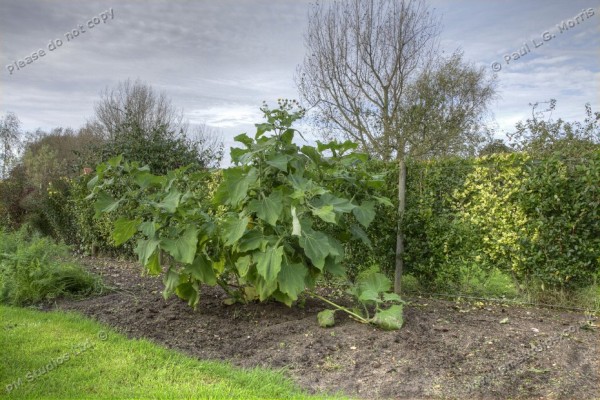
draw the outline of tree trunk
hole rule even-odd
[[[398,213],[396,245],[395,270],[394,289],[395,293],[400,294],[401,290],[401,282],[404,264],[403,265],[404,247],[403,222],[403,218],[405,210],[406,188],[406,165],[403,156],[398,162],[399,171],[398,190]]]

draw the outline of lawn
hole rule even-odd
[[[228,398],[250,399],[269,398],[303,399],[308,398],[325,398],[309,396],[296,387],[282,372],[259,369],[240,369],[227,364],[211,361],[201,361],[161,347],[147,340],[131,340],[107,327],[73,313],[45,312],[13,307],[0,306],[1,321],[0,332],[0,347],[2,351],[2,362],[0,366],[0,381],[3,395],[9,398],[183,398],[219,399]]]

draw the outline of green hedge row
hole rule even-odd
[[[459,281],[465,270],[478,270],[491,273],[496,269],[514,277],[517,282],[525,283],[538,282],[550,287],[571,288],[585,286],[595,282],[600,274],[600,152],[596,152],[584,159],[568,159],[557,154],[539,160],[522,153],[500,154],[474,159],[451,159],[408,163],[407,168],[407,208],[404,220],[406,242],[405,270],[418,277],[421,282],[433,287]],[[393,209],[382,209],[369,232],[375,250],[355,249],[352,260],[353,268],[373,262],[380,264],[388,273],[393,274],[394,264],[395,234],[397,217]],[[382,194],[396,199],[397,190],[397,165],[374,165],[374,171],[387,172],[388,183]]]

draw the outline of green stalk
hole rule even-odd
[[[370,321],[359,315],[346,308],[335,303],[313,292],[307,291],[306,292],[307,294],[325,302],[339,310],[345,312],[351,316],[351,317],[359,322],[364,323],[369,325]]]

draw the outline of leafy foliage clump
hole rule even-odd
[[[63,296],[83,296],[102,290],[100,279],[85,271],[80,265],[68,260],[68,247],[54,242],[49,238],[36,236],[29,237],[27,230],[23,229],[15,233],[8,233],[0,231],[0,302],[11,305],[29,305]]]
[[[215,193],[212,206],[206,207],[206,193],[195,189],[195,182],[207,178],[187,173],[185,167],[158,177],[136,163],[123,162],[120,156],[98,166],[96,177],[90,183],[98,214],[124,208],[130,211],[127,218],[116,220],[113,239],[121,244],[138,234],[136,251],[140,261],[152,274],[162,272],[161,252],[168,254],[169,261],[164,272],[165,296],[175,293],[194,307],[198,304],[201,284],[220,285],[231,295],[231,301],[261,300],[274,299],[291,306],[302,292],[315,286],[316,279],[323,274],[345,276],[344,260],[345,254],[344,242],[355,240],[371,245],[365,232],[375,217],[375,204],[391,204],[384,197],[364,196],[360,202],[332,189],[341,183],[359,188],[381,185],[358,166],[367,160],[367,156],[353,151],[357,146],[350,142],[299,146],[292,141],[297,132],[291,125],[305,114],[294,102],[281,101],[278,109],[261,108],[268,122],[258,124],[254,139],[243,133],[235,138],[244,146],[230,150],[234,166],[223,171],[221,181]],[[112,191],[114,183],[123,179],[129,182],[130,190],[116,197]],[[327,231],[320,228],[324,225],[337,226],[337,230]]]

